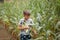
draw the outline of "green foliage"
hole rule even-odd
[[[35,24],[36,24],[36,27],[38,29],[37,31],[39,35],[37,39],[39,39],[41,37],[41,35],[43,35],[44,40],[47,40],[47,38],[49,38],[49,37],[54,35],[55,36],[56,35],[56,32],[55,32],[56,29],[55,29],[55,26],[56,26],[57,22],[60,20],[60,0],[13,0],[13,2],[9,2],[9,3],[8,2],[4,2],[4,4],[0,5],[0,19],[2,19],[4,23],[5,22],[5,24],[10,25],[8,27],[9,28],[8,30],[11,31],[12,30],[12,32],[16,32],[18,34],[19,30],[17,28],[19,20],[23,17],[23,11],[27,9],[31,11],[31,18],[33,19]],[[52,40],[56,38],[54,36],[53,39],[50,40]],[[47,33],[50,34],[50,35],[47,35]],[[10,27],[12,27],[12,29],[10,29]],[[40,40],[43,40],[42,38]],[[52,31],[50,32],[50,31]],[[53,34],[51,35],[51,34]],[[39,29],[38,29],[39,28]],[[10,30],[9,29],[10,29]],[[13,30],[12,30],[13,29]],[[36,40],[36,39],[35,39]],[[49,39],[48,39],[49,40]]]

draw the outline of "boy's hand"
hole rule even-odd
[[[31,27],[25,26],[22,27],[25,29],[29,29]]]
[[[38,32],[37,34],[36,30],[32,29],[32,38],[34,38],[34,39],[38,37]]]
[[[27,26],[23,26],[25,25],[21,26],[19,24],[18,29],[20,30],[25,29],[29,29],[29,27]]]
[[[37,34],[36,30],[33,30],[33,33],[37,35]]]

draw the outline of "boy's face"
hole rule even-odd
[[[24,16],[26,20],[30,18],[30,15],[26,14],[24,14]]]

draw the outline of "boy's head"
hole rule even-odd
[[[23,10],[24,17],[26,20],[30,18],[30,11],[29,10],[25,10],[24,12]]]

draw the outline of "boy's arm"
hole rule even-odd
[[[23,25],[18,25],[18,29],[22,30],[25,29],[29,29],[29,27],[21,26]]]
[[[18,24],[18,28],[19,30],[28,29],[28,27],[23,26],[22,22],[23,24],[22,20],[23,19],[21,19]]]
[[[29,24],[31,27],[31,31],[35,34],[37,34],[37,32],[34,28],[33,25],[35,25],[32,19],[31,20],[31,24]]]
[[[37,34],[37,31],[36,30],[32,28],[33,29],[31,29],[34,34]]]

